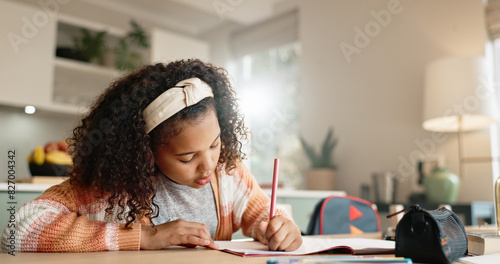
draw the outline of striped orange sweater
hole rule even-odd
[[[99,191],[79,188],[71,185],[67,182],[51,187],[36,199],[20,207],[16,214],[16,229],[5,228],[1,238],[1,247],[4,252],[10,252],[13,244],[16,251],[69,252],[119,250],[140,250],[140,233],[141,225],[150,225],[149,219],[143,218],[133,224],[131,229],[124,229],[125,222],[117,220],[118,208],[114,208],[112,214],[106,215],[107,197],[97,199]],[[221,165],[215,172],[215,176],[211,181],[217,208],[218,226],[214,240],[227,240],[231,239],[232,234],[241,228],[244,235],[262,240],[257,231],[259,222],[268,219],[269,211],[269,199],[262,191],[246,167],[241,165],[228,175]],[[286,214],[281,209],[278,214]],[[11,231],[16,232],[13,237]]]

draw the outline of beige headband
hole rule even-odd
[[[161,123],[183,109],[197,103],[207,97],[214,97],[211,87],[208,84],[198,78],[190,78],[177,83],[174,87],[167,90],[160,95],[152,102],[147,106],[143,112],[143,117],[146,123],[146,133],[148,133]]]

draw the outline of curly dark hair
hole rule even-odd
[[[221,68],[197,59],[175,61],[167,64],[160,63],[144,67],[113,82],[108,88],[96,101],[90,111],[73,131],[73,135],[70,139],[70,149],[73,159],[73,165],[69,173],[72,184],[85,187],[94,187],[101,191],[101,195],[109,194],[106,212],[110,213],[116,204],[120,207],[118,217],[121,220],[125,219],[128,227],[141,216],[156,217],[158,213],[158,207],[153,201],[155,194],[153,178],[159,174],[159,170],[156,166],[153,153],[155,146],[167,143],[169,139],[182,131],[184,121],[195,120],[211,109],[215,109],[221,131],[221,150],[219,163],[224,164],[227,172],[236,167],[238,162],[245,157],[241,141],[247,137],[247,129],[244,125],[243,116],[239,113],[235,95],[226,71]],[[204,99],[195,105],[185,108],[168,119],[147,134],[143,117],[143,110],[158,96],[178,82],[195,76],[207,83],[213,89],[214,97]],[[126,206],[129,210],[127,214]]]

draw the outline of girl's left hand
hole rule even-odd
[[[259,228],[262,236],[266,240],[270,250],[277,251],[275,250],[289,251],[293,251],[299,248],[302,244],[302,238],[301,233],[299,229],[292,220],[284,216],[277,215],[268,222],[264,221],[260,223]]]

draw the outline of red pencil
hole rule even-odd
[[[278,184],[279,168],[279,160],[277,157],[274,161],[274,167],[273,178],[272,191],[271,198],[270,213],[269,220],[270,220],[274,217],[275,213],[276,201]]]

